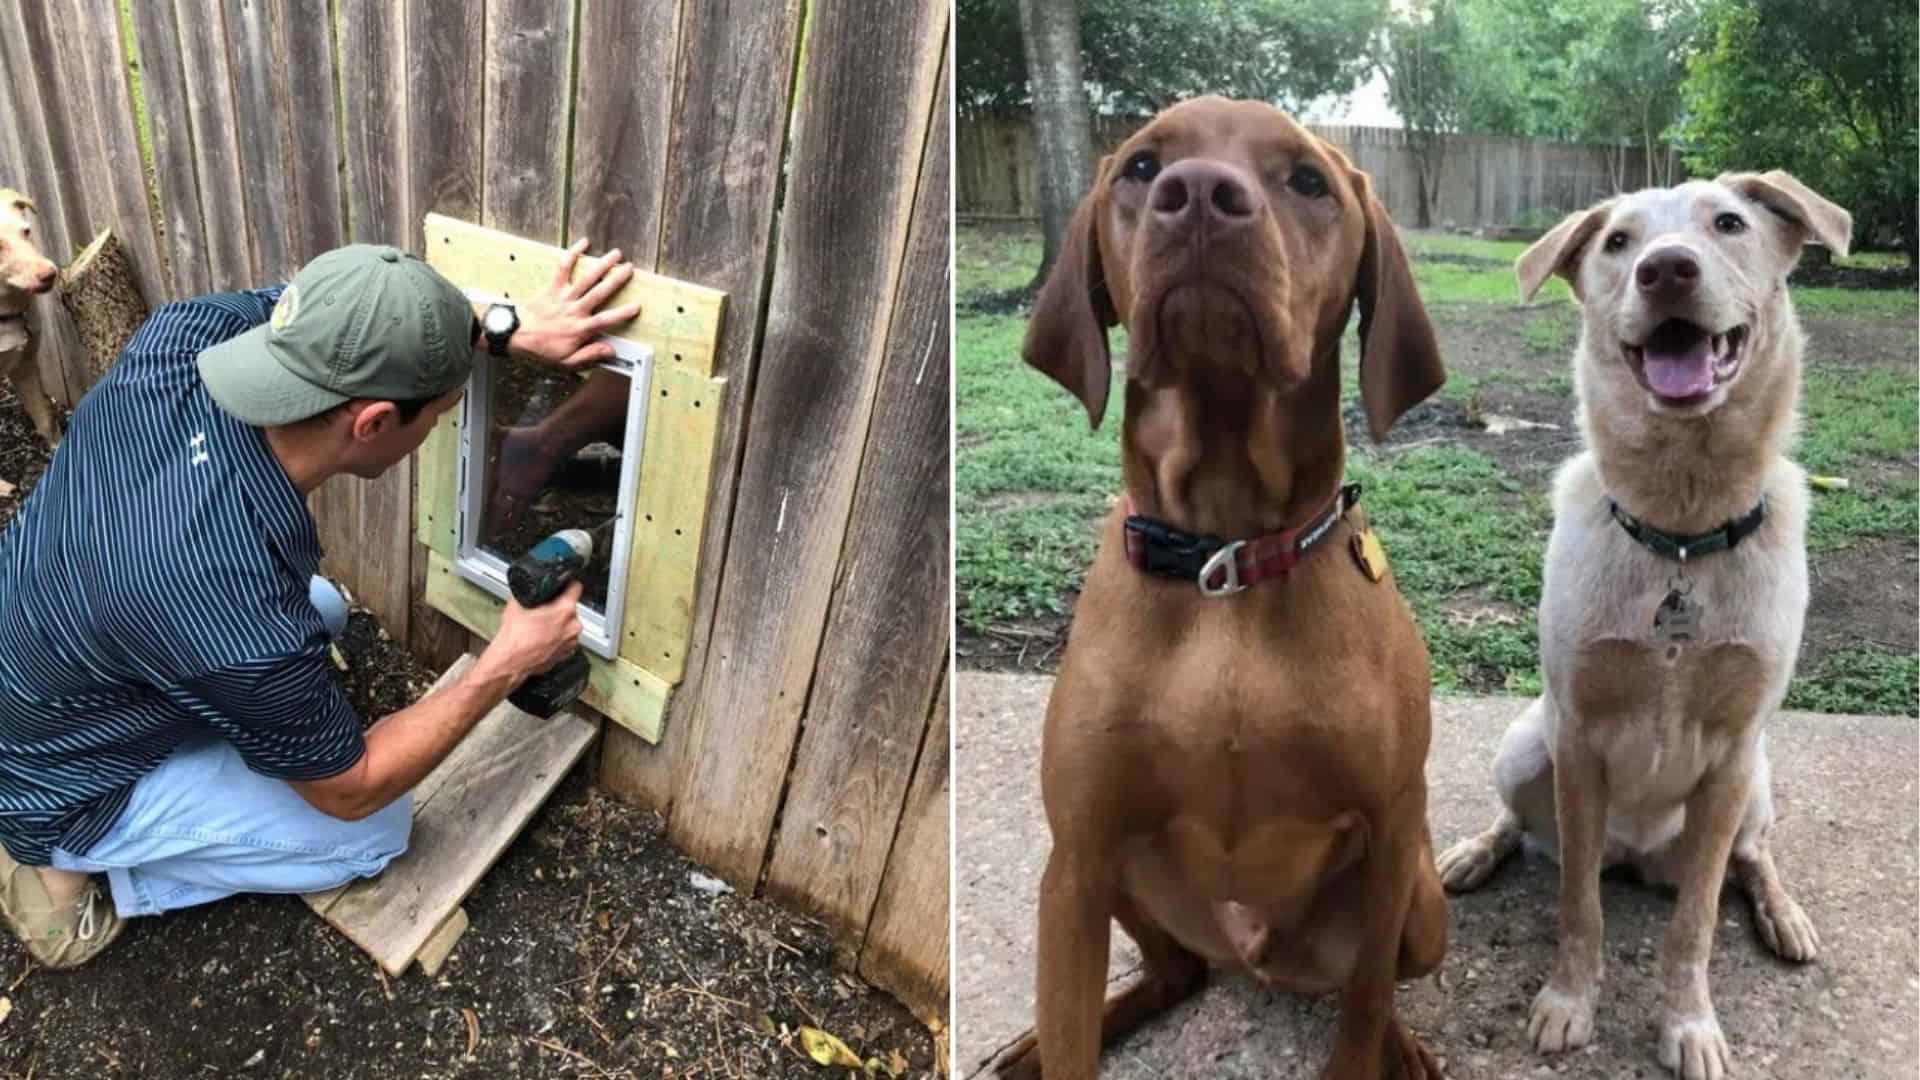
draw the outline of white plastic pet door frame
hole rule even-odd
[[[651,346],[623,338],[603,336],[615,349],[615,358],[596,366],[628,377],[630,385],[617,494],[616,513],[604,614],[580,603],[577,610],[582,624],[581,645],[607,660],[616,658],[623,625],[636,500],[655,351]],[[511,596],[506,580],[507,562],[480,547],[480,532],[485,515],[487,435],[491,421],[493,372],[500,361],[478,348],[460,416],[458,493],[456,499],[456,571],[465,579],[504,601]],[[476,303],[505,302],[500,298],[469,288],[466,295]]]

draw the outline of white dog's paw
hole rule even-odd
[[[1537,995],[1532,1007],[1528,1025],[1528,1034],[1536,1050],[1543,1053],[1555,1053],[1580,1047],[1591,1041],[1594,1032],[1595,992],[1569,993],[1549,983]]]
[[[1502,860],[1495,844],[1485,834],[1457,842],[1436,859],[1436,869],[1445,889],[1450,892],[1464,892],[1474,890],[1483,884]]]
[[[1730,1074],[1731,1058],[1727,1043],[1716,1017],[1710,1013],[1704,1016],[1684,1016],[1670,1013],[1663,1022],[1660,1036],[1659,1057],[1662,1064],[1683,1080],[1720,1080]]]
[[[1766,945],[1776,954],[1786,960],[1803,963],[1812,961],[1818,955],[1820,940],[1816,928],[1797,902],[1783,893],[1778,893],[1781,903],[1763,902],[1754,905],[1757,926]]]

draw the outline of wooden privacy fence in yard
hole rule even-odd
[[[104,226],[120,235],[150,302],[281,281],[318,252],[351,240],[419,247],[430,211],[553,244],[584,235],[650,269],[729,294],[712,374],[726,378],[684,677],[670,701],[657,745],[608,724],[600,757],[600,783],[661,812],[675,841],[736,885],[819,914],[841,936],[847,961],[926,1015],[945,1013],[948,944],[948,339],[949,113],[946,0],[469,0],[131,0],[123,23],[118,0],[0,0],[0,178],[39,198],[48,254],[62,262]],[[371,480],[333,479],[312,497],[331,572],[419,654],[445,665],[470,645],[467,632],[421,603],[428,556],[414,538],[412,468]],[[68,405],[88,389],[87,369],[57,304],[39,304],[47,385]]]
[[[1440,180],[1431,213],[1433,224],[1467,226],[1555,223],[1560,215],[1585,207],[1617,192],[1646,186],[1646,152],[1640,149],[1494,136],[1449,134],[1440,136]],[[955,138],[958,213],[964,216],[1039,218],[1038,167],[1031,125],[1027,117],[961,116]],[[1390,214],[1405,228],[1417,221],[1418,186],[1414,148],[1404,129],[1339,125],[1307,125],[1316,134],[1340,147],[1358,167],[1369,173]],[[1137,119],[1098,117],[1092,125],[1096,155],[1111,152],[1142,124]],[[1676,183],[1685,178],[1684,166],[1656,149],[1654,171],[1657,183]]]

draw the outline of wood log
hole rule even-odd
[[[103,230],[62,272],[60,298],[78,330],[87,365],[90,385],[105,375],[149,313],[149,307],[135,279],[127,253],[111,230]]]

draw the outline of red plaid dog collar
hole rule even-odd
[[[1145,573],[1193,581],[1206,596],[1221,596],[1236,593],[1261,580],[1285,575],[1328,536],[1334,525],[1357,503],[1362,488],[1357,482],[1342,486],[1325,510],[1301,526],[1248,539],[1228,541],[1216,536],[1186,533],[1151,517],[1129,514],[1125,523],[1126,552],[1130,563]]]

